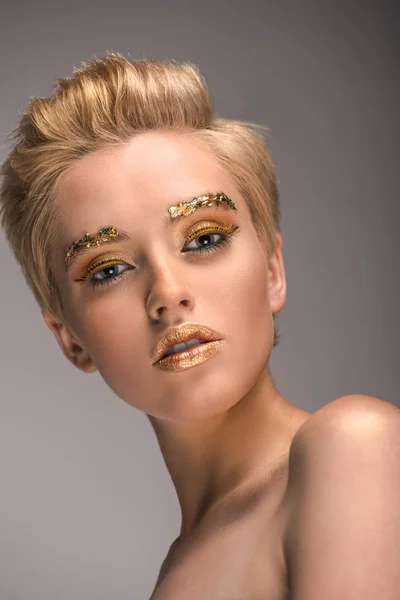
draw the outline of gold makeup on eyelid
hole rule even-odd
[[[99,266],[103,269],[108,266],[112,266],[123,263],[128,264],[121,255],[116,255],[107,257],[92,264],[86,267],[79,276],[79,277],[73,280],[79,285],[83,285],[90,276],[99,270]]]
[[[86,233],[81,239],[74,242],[69,248],[65,257],[65,264],[67,265],[72,258],[83,248],[89,248],[93,246],[98,246],[103,243],[115,238],[119,237],[118,230],[114,227],[107,227],[99,230],[97,234],[92,234]]]
[[[215,194],[208,194],[194,198],[190,201],[169,207],[168,212],[172,219],[184,216],[188,216],[199,208],[204,207],[219,206],[224,205],[228,206],[233,210],[237,212],[237,208],[231,199],[226,196],[222,191]],[[73,242],[67,252],[64,260],[67,268],[70,261],[80,252],[93,246],[98,246],[104,243],[117,238],[125,239],[127,237],[124,233],[120,234],[116,227],[109,226],[101,229],[96,233],[92,234],[86,233],[82,238]]]
[[[239,225],[224,224],[223,222],[203,221],[196,225],[183,236],[183,241],[188,244],[201,235],[222,233],[228,235],[232,235],[239,230]],[[82,286],[90,276],[103,269],[114,265],[123,263],[128,264],[125,260],[122,255],[112,255],[87,266],[78,277],[73,281]]]
[[[236,232],[240,227],[237,225],[224,224],[219,222],[203,222],[191,229],[189,233],[184,236],[184,240],[187,244],[197,237],[211,233],[223,233],[229,235],[231,235]]]

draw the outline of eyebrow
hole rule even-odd
[[[72,243],[64,254],[65,257],[71,249],[76,245],[74,254],[68,261],[65,267],[67,273],[78,256],[87,254],[97,248],[100,244],[104,243],[108,245],[113,245],[132,240],[130,234],[126,231],[114,227],[108,226],[99,229],[97,233],[93,234],[86,233],[82,238]],[[225,197],[228,201],[220,202],[215,202],[211,204],[207,204],[203,201],[200,205],[198,203],[189,213],[185,210],[193,201],[209,197],[216,198],[219,194],[213,195],[211,194],[200,196],[188,202],[183,202],[167,209],[169,213],[161,218],[161,222],[163,229],[173,226],[183,219],[193,215],[195,211],[201,208],[205,209],[210,208],[214,209],[218,207],[227,208],[234,211],[238,211],[233,202],[224,194],[220,193],[220,195]],[[117,234],[108,238],[106,233],[99,244],[92,243],[87,247],[83,244],[86,237],[88,239],[97,237],[101,232],[110,232],[111,230]],[[178,212],[174,214],[168,209],[178,209]]]

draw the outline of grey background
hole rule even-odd
[[[135,58],[143,56],[192,61],[199,66],[213,94],[218,115],[263,123],[271,128],[269,141],[278,173],[282,207],[283,251],[288,281],[288,301],[277,321],[282,338],[271,359],[272,372],[281,393],[292,403],[310,412],[342,395],[357,393],[372,395],[399,405],[399,168],[399,11],[395,2],[302,2],[183,2],[84,2],[78,3],[13,2],[1,9],[0,62],[1,86],[0,137],[4,141],[31,96],[49,96],[54,78],[70,75],[73,67],[110,49]],[[66,361],[41,316],[3,237],[0,233],[1,320],[0,369],[0,600],[125,600],[148,598],[168,547],[179,532],[180,514],[176,496],[147,418],[114,396],[98,375],[84,375]],[[2,145],[0,160],[6,157],[7,145]]]

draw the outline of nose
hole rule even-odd
[[[176,321],[176,317],[183,317],[193,310],[195,303],[193,291],[185,280],[180,270],[167,265],[165,261],[152,269],[151,285],[149,294],[146,303],[146,308],[149,316],[152,320],[157,321],[166,318]]]

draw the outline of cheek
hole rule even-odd
[[[224,282],[224,294],[229,300],[237,320],[235,324],[240,327],[241,325],[253,335],[255,333],[254,328],[263,327],[269,320],[269,300],[268,289],[267,266],[262,252],[254,250],[242,254],[243,258],[236,262],[234,272],[229,279]]]
[[[221,330],[226,338],[227,348],[216,369],[209,369],[198,382],[198,393],[191,392],[193,405],[202,406],[205,391],[212,388],[221,402],[237,400],[251,388],[263,368],[272,348],[273,336],[273,325],[269,308],[267,269],[264,256],[257,245],[236,251],[231,262],[210,263],[197,271],[189,286],[194,300],[194,310],[186,318]],[[70,305],[71,325],[86,347],[104,380],[118,396],[144,412],[150,412],[154,403],[156,415],[165,404],[166,378],[151,366],[150,355],[154,341],[154,335],[144,303],[144,293],[127,281],[96,295],[96,291],[91,291],[90,297]],[[195,379],[196,373],[192,373],[190,379]],[[180,413],[179,403],[175,409]]]
[[[138,309],[138,301],[132,288],[122,283],[115,283],[111,289],[98,292],[90,290],[86,298],[79,298],[79,302],[72,302],[69,308],[70,315],[69,322],[84,346],[87,349],[99,370],[113,364],[117,365],[128,353],[132,356],[148,345],[148,338],[145,340],[146,324],[139,322],[143,316]]]
[[[151,371],[151,358],[152,342],[149,330],[149,324],[146,312],[137,309],[139,300],[135,298],[133,290],[128,285],[123,292],[121,284],[121,289],[115,289],[107,293],[100,299],[91,299],[80,313],[78,318],[75,318],[77,330],[98,370],[103,379],[116,395],[123,399],[129,399],[129,403],[143,411],[146,407],[146,400],[148,396]]]
[[[232,337],[232,344],[230,344],[229,362],[225,366],[227,375],[223,394],[238,401],[248,393],[259,379],[267,366],[272,351],[274,335],[274,329],[272,315],[269,302],[268,283],[268,271],[264,255],[255,254],[244,263],[237,266],[236,275],[236,285],[227,290],[227,295],[230,299],[231,309],[231,316],[230,333]]]

